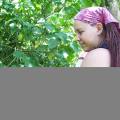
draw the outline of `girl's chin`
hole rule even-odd
[[[92,51],[90,50],[83,50],[86,52]]]
[[[82,47],[85,52],[88,52],[94,49],[93,47],[83,44],[81,47]]]

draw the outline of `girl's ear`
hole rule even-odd
[[[103,27],[102,22],[101,24],[100,22],[96,24],[97,31],[98,33],[96,34],[100,35],[101,34],[103,30]]]

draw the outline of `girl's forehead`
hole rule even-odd
[[[78,20],[74,21],[74,28],[75,30],[79,30],[86,29],[88,26],[88,24],[81,21],[76,21]]]

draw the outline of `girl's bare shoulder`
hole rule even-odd
[[[111,59],[110,51],[108,49],[102,48],[98,48],[93,50],[92,50],[89,52],[88,52],[83,61],[81,67],[110,67]]]
[[[92,50],[86,54],[89,55],[97,55],[95,54],[99,55],[97,54],[108,55],[109,56],[110,55],[110,51],[108,49],[102,48],[97,48],[93,50]]]

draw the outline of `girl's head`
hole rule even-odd
[[[83,9],[75,16],[74,21],[74,27],[77,34],[78,41],[80,42],[81,46],[83,46],[84,50],[87,51],[95,48],[99,46],[101,42],[105,39],[105,24],[112,22],[117,22],[117,21],[110,13],[106,8],[100,7],[90,7],[88,8]]]
[[[111,66],[120,66],[120,34],[119,23],[106,8],[100,7],[90,7],[88,8],[83,9],[75,16],[74,21],[74,27],[78,37],[78,40],[85,51],[89,51],[98,47],[105,42],[106,43],[107,43],[109,51],[111,52]]]

